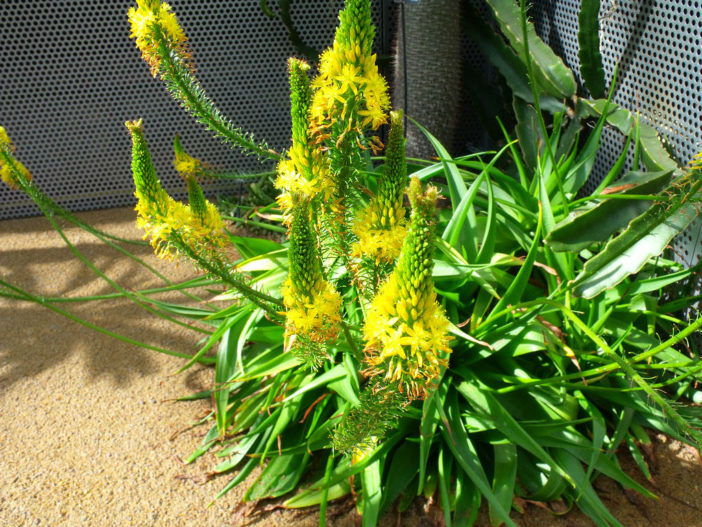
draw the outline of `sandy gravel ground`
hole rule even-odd
[[[0,299],[0,526],[161,526],[318,525],[314,512],[273,511],[251,516],[237,506],[242,492],[233,491],[207,508],[228,477],[207,481],[206,475],[215,462],[208,454],[190,466],[182,462],[200,443],[206,428],[187,428],[209,411],[209,401],[176,402],[172,399],[208,388],[213,370],[197,366],[182,375],[173,375],[184,361],[123,343],[72,322],[38,305]],[[111,289],[72,255],[44,218],[0,221],[0,273],[3,278],[40,296],[75,296],[111,293]],[[626,526],[702,527],[702,471],[697,453],[663,437],[656,439],[652,460],[656,478],[647,485],[662,497],[656,502],[626,492],[604,477],[595,482],[604,500]],[[59,304],[61,308],[115,332],[168,349],[192,353],[201,335],[153,316],[121,298],[86,304]],[[124,287],[138,289],[161,285],[150,274],[84,232],[68,228],[69,239],[106,273]],[[118,236],[139,239],[130,208],[81,214],[89,222]],[[578,512],[559,517],[530,504],[526,516],[514,518],[523,527],[576,527],[593,525]],[[442,525],[441,513],[423,501],[401,516],[391,513],[382,520],[384,525]],[[188,265],[174,266],[154,258],[149,248],[137,248],[137,253],[175,282],[196,275]],[[356,525],[358,521],[349,502],[332,505],[329,525]],[[158,298],[181,302],[182,296],[169,293]],[[636,475],[632,461],[622,456],[622,462]]]

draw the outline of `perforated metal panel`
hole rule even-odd
[[[677,161],[682,164],[687,163],[702,146],[702,0],[603,0],[599,16],[601,28],[601,49],[608,84],[611,80],[615,65],[619,64],[617,87],[614,98],[615,103],[634,111],[639,111],[642,121],[654,126]],[[536,0],[533,5],[532,15],[538,32],[579,76],[578,43],[577,39],[579,0]],[[615,131],[607,130],[604,135],[603,146],[595,166],[588,190],[592,190],[607,172],[621,152],[625,139]],[[676,238],[673,246],[680,260],[689,264],[696,263],[702,255],[701,246],[702,223],[698,219],[686,232]]]
[[[28,167],[42,190],[73,211],[127,205],[134,203],[130,166],[130,141],[123,122],[142,116],[155,167],[165,187],[177,197],[184,196],[184,186],[172,167],[172,140],[176,132],[181,134],[185,150],[216,165],[238,172],[261,171],[261,163],[223,145],[197,124],[169,97],[160,81],[153,79],[130,38],[126,10],[134,3],[127,0],[0,0],[0,122],[18,147],[18,158]],[[222,111],[237,124],[280,150],[289,144],[290,126],[286,59],[296,52],[279,17],[272,20],[261,11],[259,0],[170,0],[191,43],[200,82]],[[290,4],[293,23],[305,43],[320,50],[331,43],[343,0],[307,0]],[[23,195],[0,184],[0,219],[38,214],[38,209]],[[373,0],[374,20],[382,36],[383,7],[389,0]],[[226,188],[220,184],[208,187],[209,193]]]

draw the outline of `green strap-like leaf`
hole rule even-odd
[[[307,466],[310,455],[306,452],[303,454],[285,454],[281,456],[277,456],[268,462],[268,463],[261,473],[245,494],[243,501],[254,501],[262,499],[273,498],[281,496],[291,491],[295,488]]]
[[[541,233],[543,225],[543,214],[540,207],[539,219],[532,244],[522,266],[506,291],[493,310],[492,313],[498,313],[510,305],[518,303],[521,299],[524,292],[527,286],[536,258],[541,239]],[[494,317],[489,317],[489,321]]]
[[[618,527],[624,527],[616,519],[602,502],[593,488],[579,460],[563,449],[554,449],[554,456],[570,474],[576,482],[577,496],[576,500],[580,508],[596,521],[598,526],[605,527],[615,526]]]
[[[422,415],[420,423],[420,440],[419,444],[420,448],[419,457],[419,481],[417,495],[422,493],[426,477],[426,469],[430,451],[436,429],[440,418],[438,409],[443,406],[446,395],[446,384],[440,384],[438,390],[425,399],[422,410]]]
[[[362,490],[362,527],[376,527],[380,513],[380,508],[382,497],[381,484],[382,464],[382,460],[378,459],[364,470],[361,474]]]
[[[417,444],[413,442],[405,442],[396,449],[389,467],[385,481],[383,493],[381,510],[387,510],[398,497],[405,491],[417,474],[418,470],[417,460],[419,455],[419,450]]]
[[[510,510],[513,501],[517,470],[517,447],[512,443],[505,442],[493,445],[494,454],[493,490],[497,498],[506,510]],[[492,505],[489,508],[490,518],[492,525],[499,525],[500,521]]]
[[[511,527],[517,527],[509,515],[509,510],[505,509],[502,503],[493,492],[490,485],[474,446],[467,434],[465,427],[461,419],[455,390],[447,397],[446,410],[439,408],[442,421],[441,431],[445,441],[452,453],[457,463],[485,497],[488,502],[493,508],[495,516]]]

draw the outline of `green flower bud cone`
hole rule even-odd
[[[391,121],[386,150],[386,160],[384,172],[379,184],[378,195],[381,202],[381,209],[388,222],[394,221],[394,212],[397,208],[402,207],[403,198],[408,182],[405,154],[405,143],[403,123],[403,111],[391,111]]]
[[[310,67],[306,62],[291,57],[288,62],[290,91],[292,131],[292,138],[293,144],[302,144],[306,145],[309,141],[309,114],[312,95],[309,74]]]
[[[189,205],[194,215],[203,222],[205,221],[208,216],[208,212],[207,203],[202,189],[196,180],[194,176],[191,175],[186,177],[189,201]]]
[[[433,292],[433,281],[431,277],[433,268],[433,241],[437,192],[436,187],[429,187],[424,193],[419,178],[412,178],[408,193],[412,209],[410,224],[397,266],[396,272],[402,293],[407,298],[425,298]],[[414,317],[410,315],[410,321]]]
[[[155,207],[157,213],[161,214],[165,214],[167,210],[167,196],[161,185],[156,173],[144,135],[143,130],[143,121],[140,119],[136,121],[126,122],[125,125],[130,133],[132,141],[132,173],[136,188],[136,194],[139,199],[149,203],[150,206]]]
[[[345,46],[350,48],[358,46],[361,49],[359,55],[370,55],[372,52],[372,47],[375,36],[375,28],[372,22],[371,4],[369,0],[346,0],[344,9],[340,12],[339,17],[340,22],[335,35],[335,40]]]
[[[297,198],[293,210],[293,217],[289,237],[290,244],[289,249],[289,278],[297,290],[304,292],[310,292],[322,275],[322,268],[317,243],[316,233],[312,227],[310,220],[309,202],[301,198]]]

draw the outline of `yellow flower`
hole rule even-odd
[[[20,162],[15,158],[14,153],[15,148],[4,127],[0,126],[0,179],[12,189],[21,189],[22,183],[27,184],[32,180],[32,176],[28,169]]]
[[[186,248],[201,256],[221,258],[229,242],[225,232],[223,222],[215,206],[204,199],[201,189],[193,182],[195,186],[189,185],[189,194],[193,203],[192,208],[172,199],[162,187],[156,175],[144,136],[141,120],[125,123],[132,137],[132,170],[136,187],[135,194],[138,201],[135,209],[138,213],[137,225],[145,231],[144,239],[148,237],[158,256],[165,259],[173,259],[178,252]]]
[[[14,148],[13,144],[4,128],[0,126],[0,148],[5,148],[9,150],[13,150]]]
[[[183,245],[188,247],[198,254],[222,255],[221,251],[227,247],[229,243],[224,230],[224,224],[215,206],[207,201],[205,214],[201,216],[194,213],[192,209],[184,204],[174,200],[166,194],[155,200],[153,196],[146,196],[137,191],[135,194],[138,200],[135,210],[138,212],[137,225],[145,231],[144,238],[148,238],[157,255],[161,258],[172,260],[177,256]]]
[[[431,186],[423,193],[418,179],[413,178],[409,193],[413,208],[410,226],[395,270],[373,300],[367,314],[363,331],[365,360],[369,367],[367,372],[397,386],[410,400],[424,398],[438,379],[450,353],[448,329],[449,322],[437,301],[431,277],[432,262],[432,227],[437,190]]]
[[[178,135],[176,135],[174,139],[174,156],[173,165],[176,171],[182,176],[186,178],[192,176],[196,178],[200,178],[211,175],[212,171],[212,167],[208,164],[188,154],[184,149]]]
[[[359,240],[353,245],[352,256],[356,258],[366,256],[377,263],[384,262],[392,262],[399,256],[407,230],[404,208],[395,209],[392,224],[385,226],[378,226],[379,215],[372,207],[359,212],[354,222],[353,231]]]
[[[355,96],[358,92],[358,88],[365,82],[365,79],[359,75],[359,68],[350,63],[346,63],[342,67],[341,73],[333,78],[340,83],[338,90],[341,94],[345,94],[350,89]]]
[[[128,19],[130,23],[130,37],[135,39],[137,48],[141,51],[143,59],[150,65],[151,71],[155,77],[158,73],[160,64],[158,34],[162,37],[169,46],[184,58],[188,55],[186,48],[186,37],[169,5],[155,0],[137,0],[137,7],[131,7],[128,11]]]
[[[283,288],[283,296],[286,309],[286,339],[293,337],[302,337],[314,342],[322,343],[335,340],[338,334],[341,320],[340,312],[341,308],[341,298],[338,292],[325,280],[320,277],[311,290],[303,291],[296,287],[289,277],[285,282]]]

